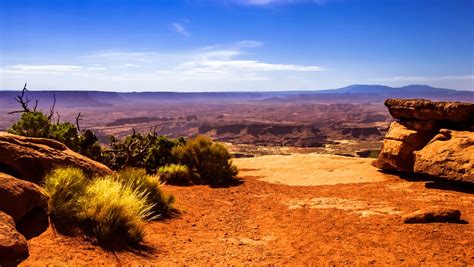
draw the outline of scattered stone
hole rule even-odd
[[[16,135],[0,132],[0,171],[21,179],[29,181],[37,184],[41,183],[42,178],[54,167],[61,166],[70,166],[82,169],[87,175],[91,176],[97,174],[103,175],[113,173],[110,169],[104,165],[79,154],[74,152],[61,143],[54,140],[39,138],[24,137]]]
[[[461,213],[459,210],[455,209],[440,207],[432,207],[420,210],[401,216],[404,223],[424,223],[445,222],[460,222]]]
[[[0,173],[0,210],[6,213],[18,222],[22,217],[35,208],[40,208],[46,212],[48,207],[48,197],[45,191],[39,186],[33,183],[18,179],[4,173]]]
[[[0,265],[2,260],[9,259],[22,259],[28,257],[28,245],[27,241],[24,236],[19,233],[15,228],[15,223],[12,217],[3,212],[0,211]]]

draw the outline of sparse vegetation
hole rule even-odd
[[[134,190],[145,193],[146,197],[148,203],[154,205],[152,212],[152,216],[157,216],[166,215],[173,211],[173,204],[175,200],[173,195],[168,195],[162,192],[161,188],[160,188],[162,184],[158,176],[148,175],[144,169],[130,168],[125,168],[117,173],[115,176],[115,179],[126,185]]]
[[[209,184],[213,186],[223,185],[234,181],[238,171],[236,167],[231,160],[231,156],[227,149],[221,144],[213,141],[209,138],[204,136],[198,136],[193,139],[187,140],[185,144],[180,145],[173,148],[172,153],[177,159],[179,163],[187,166],[197,177],[198,181],[202,184]]]
[[[44,178],[44,188],[50,194],[49,203],[49,208],[52,215],[64,219],[74,219],[76,215],[81,209],[79,204],[79,200],[84,194],[89,181],[82,171],[78,169],[68,167],[66,168],[59,168],[54,170]]]
[[[168,183],[168,184],[183,185],[188,185],[193,183],[193,175],[187,166],[179,164],[168,164],[170,165],[163,166],[158,169],[157,173],[162,181]]]
[[[144,220],[151,218],[151,215],[154,205],[148,202],[146,192],[134,189],[128,184],[124,184],[109,177],[104,177],[93,180],[88,186],[84,194],[79,201],[81,209],[77,214],[77,218],[91,229],[95,236],[101,241],[105,241],[121,237],[131,243],[138,243],[142,241],[145,235],[143,224]]]
[[[57,121],[53,121],[55,99],[48,116],[37,110],[38,100],[33,108],[29,107],[30,101],[26,95],[26,84],[21,93],[15,99],[21,105],[22,109],[10,113],[22,113],[20,118],[8,131],[14,134],[32,137],[50,138],[65,144],[72,150],[104,164],[114,170],[122,170],[126,168],[144,168],[149,175],[159,173],[167,182],[178,184],[209,184],[213,186],[222,185],[234,180],[238,171],[231,161],[231,155],[222,144],[214,142],[207,137],[201,136],[185,141],[185,138],[173,139],[158,135],[154,130],[146,134],[135,132],[121,140],[111,135],[109,149],[105,150],[101,147],[95,134],[90,130],[81,130],[79,126],[81,114],[77,116],[75,125],[69,122],[59,122],[59,113]],[[156,206],[156,210],[162,213],[168,213],[174,200],[168,196],[162,195],[159,190],[160,182],[158,178],[146,176],[145,172],[128,169],[115,176],[122,182],[131,183],[133,189],[146,190],[150,199]]]
[[[173,147],[184,142],[184,139],[173,140],[159,135],[152,131],[145,135],[134,131],[133,133],[122,140],[119,140],[112,136],[111,137],[110,150],[105,151],[104,156],[104,163],[116,171],[128,167],[145,168],[148,173],[156,173],[158,168],[167,164],[173,163],[175,160],[171,152]]]
[[[59,122],[59,114],[57,121],[53,121],[55,98],[53,105],[50,109],[50,113],[47,117],[43,112],[37,110],[38,101],[36,101],[33,110],[29,106],[30,101],[26,95],[27,90],[26,83],[21,94],[14,99],[22,106],[22,110],[14,111],[9,113],[21,113],[20,119],[13,124],[8,130],[9,133],[30,137],[47,138],[56,140],[66,145],[72,150],[98,161],[102,161],[102,157],[101,148],[97,138],[93,132],[89,130],[81,131],[79,127],[80,112],[76,118],[76,125],[68,122]]]
[[[161,193],[159,178],[147,175],[144,170],[127,169],[117,174],[89,179],[79,169],[69,168],[58,168],[51,172],[45,179],[44,186],[50,197],[49,203],[51,215],[58,219],[68,219],[89,230],[101,241],[106,241],[110,239],[120,237],[131,243],[138,243],[143,240],[144,235],[143,224],[145,220],[152,220],[171,210],[175,197]]]

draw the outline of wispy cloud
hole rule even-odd
[[[156,86],[165,87],[165,90],[192,90],[198,86],[200,90],[224,90],[230,86],[237,88],[250,88],[254,86],[261,88],[264,84],[259,85],[255,83],[270,83],[275,79],[284,79],[284,77],[292,77],[327,70],[323,67],[315,65],[303,65],[292,63],[257,59],[258,50],[265,44],[255,40],[244,40],[233,43],[219,44],[183,51],[164,52],[160,51],[104,51],[92,53],[73,59],[68,59],[74,64],[56,65],[42,64],[44,65],[25,64],[11,65],[0,68],[0,72],[4,77],[8,77],[8,83],[2,84],[11,86],[23,80],[34,81],[42,81],[46,88],[56,86],[63,89],[72,84],[90,84],[84,88],[109,89],[116,89],[115,85],[129,90],[150,86]]]
[[[6,66],[0,69],[0,73],[9,74],[54,74],[75,73],[85,71],[92,71],[105,70],[105,67],[88,66],[70,65],[36,65],[20,64],[12,65]]]
[[[191,36],[190,35],[190,34],[185,28],[182,24],[174,22],[174,23],[171,24],[172,29],[177,33],[185,37]]]

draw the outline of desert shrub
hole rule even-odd
[[[162,181],[169,184],[188,185],[192,183],[193,181],[193,174],[192,174],[187,166],[179,164],[171,164],[160,167],[157,172],[157,173]]]
[[[143,240],[145,234],[143,226],[144,220],[151,217],[153,205],[148,203],[145,192],[134,189],[129,185],[120,182],[109,177],[103,177],[92,181],[79,201],[82,210],[78,214],[78,218],[89,226],[97,238],[101,241],[113,240],[119,236],[132,243],[138,243]]]
[[[30,137],[47,138],[56,140],[64,144],[69,148],[74,151],[100,162],[103,161],[102,156],[102,149],[95,134],[91,130],[86,130],[82,132],[78,131],[77,127],[71,123],[67,122],[51,122],[46,115],[38,111],[22,113],[20,119],[13,124],[8,130],[9,133]]]
[[[13,124],[8,131],[10,133],[29,137],[33,137],[48,138],[51,124],[47,117],[41,112],[36,111],[34,112],[28,112],[22,113],[20,119]]]
[[[221,143],[213,142],[210,138],[203,136],[198,136],[193,139],[188,140],[185,144],[180,145],[173,148],[172,153],[177,159],[179,163],[186,165],[197,177],[200,183],[214,185],[212,186],[222,185],[233,181],[238,173],[237,169],[231,160],[231,155],[225,147]]]
[[[173,209],[172,205],[173,205],[175,199],[173,195],[169,195],[164,193],[161,189],[161,185],[162,185],[158,176],[147,175],[146,171],[144,169],[130,168],[125,168],[117,173],[116,178],[120,182],[136,191],[143,192],[146,196],[147,202],[154,206],[151,215],[157,217],[155,216],[165,215],[169,214]]]
[[[81,208],[78,201],[85,191],[89,181],[82,171],[79,169],[67,167],[68,168],[59,168],[54,170],[44,178],[44,187],[50,196],[49,201],[49,206],[51,214],[52,215],[59,218],[70,219],[74,219],[76,215],[80,210]]]
[[[160,136],[154,132],[150,132],[147,134],[138,133],[134,131],[133,133],[122,140],[118,140],[111,135],[110,140],[111,140],[109,153],[104,155],[104,163],[114,170],[118,170],[129,167],[145,168],[148,173],[155,173],[158,168],[167,164],[175,162],[175,159],[171,152],[173,147],[183,142],[182,139],[175,140]]]

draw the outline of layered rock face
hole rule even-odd
[[[427,100],[415,100],[389,99],[384,102],[390,113],[397,121],[392,123],[388,132],[385,137],[381,151],[378,158],[373,164],[383,170],[422,174],[454,181],[474,183],[474,104],[458,102],[434,102]]]

